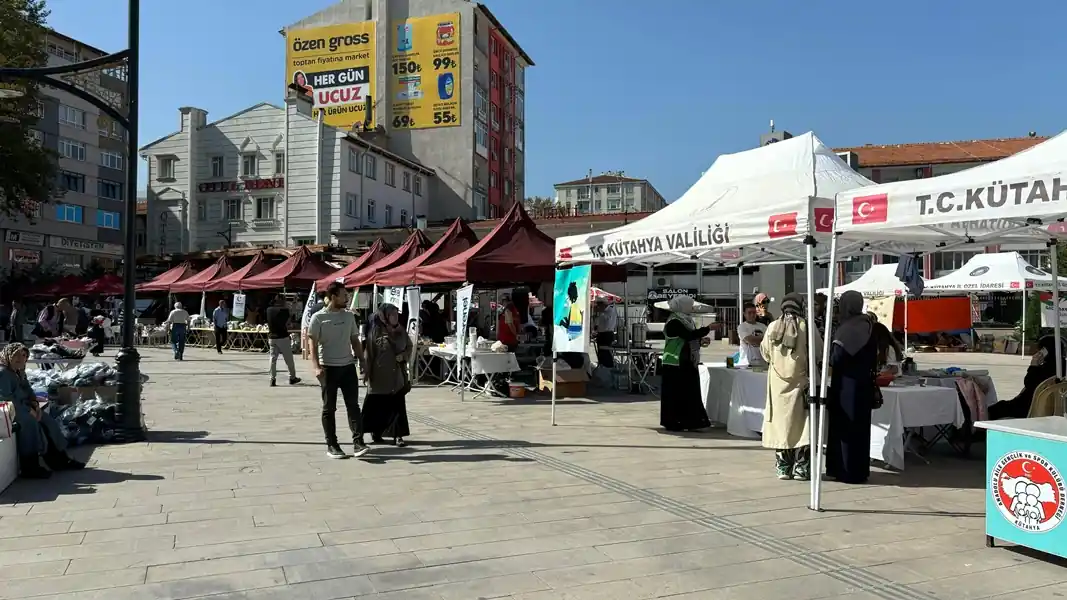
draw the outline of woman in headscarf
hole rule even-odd
[[[900,374],[900,366],[905,355],[903,350],[887,326],[881,323],[874,312],[866,313],[872,324],[872,331],[877,343],[877,372],[888,370],[895,374]]]
[[[774,450],[777,479],[809,480],[810,476],[810,434],[808,425],[809,371],[809,327],[803,316],[803,300],[799,294],[789,293],[782,301],[782,316],[770,324],[760,346],[761,354],[768,363],[766,403],[762,433],[762,446]],[[822,347],[821,337],[816,330],[814,347],[816,352]]]
[[[700,361],[700,348],[707,345],[706,337],[710,334],[710,327],[697,328],[691,315],[694,305],[694,299],[683,294],[669,299],[671,314],[664,326],[665,345],[662,357],[662,379],[660,424],[668,431],[675,432],[697,430],[710,427],[710,422],[702,401],[697,365]]]
[[[871,430],[871,414],[875,407],[877,355],[877,341],[871,320],[863,311],[864,300],[860,293],[852,290],[843,293],[839,301],[840,323],[835,332],[829,360],[832,376],[827,408],[829,415],[826,466],[826,475],[844,483],[859,484],[866,482],[870,473],[869,462]]]
[[[85,464],[71,458],[66,452],[67,443],[57,423],[40,408],[35,395],[27,379],[25,371],[30,352],[22,343],[11,343],[0,350],[0,400],[9,401],[14,405],[17,443],[21,477],[40,480],[50,476],[52,472],[41,465],[41,458],[52,471],[84,468]]]
[[[407,370],[411,347],[407,332],[400,322],[399,310],[393,304],[383,303],[373,318],[365,346],[366,366],[365,380],[368,386],[368,394],[364,403],[363,416],[364,430],[370,432],[375,443],[380,443],[391,437],[396,446],[405,446],[404,437],[410,434],[406,410],[406,395],[410,388]]]
[[[79,322],[79,309],[73,305],[69,299],[62,298],[56,302],[56,306],[63,314],[62,326],[60,333],[66,333],[75,334],[77,330]]]
[[[992,420],[1012,418],[1024,418],[1028,416],[1036,388],[1048,378],[1056,376],[1055,355],[1055,339],[1053,335],[1046,335],[1038,340],[1038,351],[1034,354],[1024,377],[1024,388],[1012,399],[994,404],[988,408],[988,418]],[[1066,364],[1063,372],[1067,373],[1067,343],[1062,346],[1061,359]]]

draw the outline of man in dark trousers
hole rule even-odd
[[[265,310],[268,329],[270,387],[276,387],[277,361],[280,354],[289,370],[289,384],[294,385],[300,382],[300,378],[296,376],[295,365],[292,350],[292,343],[288,327],[291,315],[283,296],[279,295],[275,297],[274,304]]]

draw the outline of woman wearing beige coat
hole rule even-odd
[[[810,444],[808,422],[809,365],[808,328],[803,315],[803,300],[798,294],[788,294],[782,301],[782,316],[769,325],[760,347],[761,353],[768,364],[766,402],[762,435],[762,447],[774,449],[777,477],[782,480],[808,480],[810,476]],[[822,342],[819,332],[815,331],[815,349],[821,348]]]

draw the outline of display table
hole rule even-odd
[[[516,355],[510,352],[494,352],[477,351],[469,352],[471,377],[467,388],[476,391],[475,398],[484,395],[501,396],[495,391],[494,381],[501,376],[520,370]],[[477,378],[480,374],[486,377],[483,384],[477,384]]]
[[[262,352],[266,352],[269,348],[268,339],[268,330],[254,330],[228,329],[227,334],[227,343],[223,348],[228,350]],[[203,348],[216,348],[216,342],[215,333],[213,328],[194,327],[189,329],[189,334],[185,345]],[[290,338],[294,332],[299,335],[299,331],[290,331]],[[169,336],[166,341],[169,343]]]
[[[1067,559],[1067,528],[1059,529],[1067,510],[1067,487],[1063,478],[1067,470],[1067,419],[1059,416],[979,422],[975,426],[988,430],[986,445],[986,546],[993,547],[995,538]]]

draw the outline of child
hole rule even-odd
[[[103,353],[106,336],[104,326],[105,317],[101,316],[93,317],[92,322],[86,334],[90,339],[94,340],[94,343],[90,349],[90,353],[95,357],[99,357]]]

